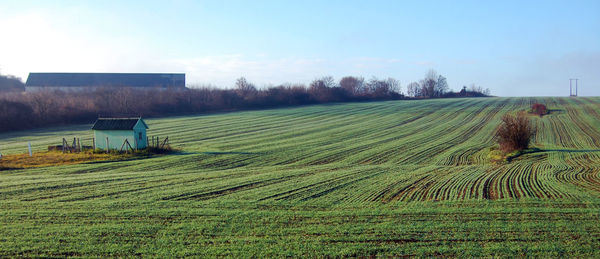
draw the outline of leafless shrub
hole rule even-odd
[[[541,117],[544,115],[548,114],[548,110],[546,106],[543,104],[538,103],[534,103],[531,108],[531,113],[532,113]]]
[[[534,136],[535,132],[527,117],[522,112],[516,116],[505,114],[502,119],[502,123],[497,130],[495,135],[501,150],[505,153],[524,150],[528,148],[531,140]]]

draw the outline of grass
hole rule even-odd
[[[29,154],[16,154],[4,155],[0,160],[0,170],[17,169],[57,166],[92,162],[112,160],[121,160],[131,156],[131,155],[114,153],[109,154],[97,152],[97,153],[90,152],[72,153],[63,153],[59,151],[47,151],[45,152],[36,152],[29,156]]]
[[[517,158],[523,155],[536,153],[541,152],[547,152],[547,151],[537,148],[533,147],[523,150],[517,150],[507,153],[500,151],[497,145],[489,148],[489,152],[488,157],[489,158],[491,163],[499,164],[510,163],[512,160]]]
[[[181,150],[171,155],[151,157],[147,159],[1,171],[0,176],[0,257],[71,256],[95,257],[122,256],[185,257],[280,257],[351,256],[500,257],[533,256],[556,257],[600,257],[600,98],[479,98],[475,99],[427,100],[321,105],[294,108],[148,120],[150,135],[168,136],[172,145]],[[493,134],[503,114],[526,109],[536,101],[562,111],[548,116],[530,118],[538,130],[532,145],[544,151],[521,154],[509,163],[490,162],[490,147],[494,147]],[[37,149],[56,144],[64,137],[77,137],[90,142],[91,132],[84,125],[0,135],[0,152],[7,154],[24,153],[28,141]]]
[[[0,160],[0,170],[19,169],[42,167],[47,167],[86,163],[104,162],[109,161],[114,162],[131,159],[148,158],[155,155],[163,155],[172,153],[177,151],[168,146],[164,148],[155,147],[151,147],[141,150],[136,150],[132,152],[119,152],[115,150],[111,150],[108,154],[103,150],[98,149],[94,150],[88,150],[83,152],[71,153],[64,153],[61,151],[50,151],[36,152],[31,155],[27,154],[11,154],[2,156]]]

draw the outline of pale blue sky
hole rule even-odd
[[[399,78],[403,87],[423,77],[427,70],[434,69],[446,76],[452,90],[473,83],[492,90],[493,94],[503,96],[568,96],[568,78],[580,78],[580,95],[600,95],[600,1],[272,1],[12,1],[0,0],[0,25],[3,35],[0,45],[0,73],[14,74],[25,79],[29,72],[186,72],[188,84],[209,84],[230,88],[237,77],[244,76],[259,85],[290,83],[307,83],[316,77],[331,75],[338,79],[345,75],[388,77]]]

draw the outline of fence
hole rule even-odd
[[[48,151],[61,151],[64,153],[79,153],[88,150],[96,150],[96,140],[94,137],[92,140],[92,145],[90,146],[82,145],[81,140],[75,137],[71,143],[70,139],[68,142],[66,138],[62,138],[62,145],[48,146]],[[169,138],[167,135],[163,140],[158,136],[148,136],[146,140],[146,148],[156,148],[161,149],[170,148]],[[129,151],[133,152],[139,149],[137,143],[135,143],[135,147],[131,145],[132,144],[126,138],[121,145],[120,149],[112,149],[115,150],[119,150],[119,152],[124,152],[128,153]],[[109,140],[107,137],[106,141],[107,145],[105,151],[108,153],[111,149],[109,144]]]

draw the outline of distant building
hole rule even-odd
[[[142,118],[98,118],[92,128],[94,132],[94,142],[96,147],[103,150],[112,149],[121,150],[126,140],[134,149],[143,149],[147,147],[147,137],[146,130],[149,128]],[[128,148],[126,144],[124,148]]]
[[[74,91],[91,90],[101,87],[123,87],[146,88],[185,88],[185,74],[181,73],[88,73],[30,73],[27,79],[25,86],[26,91],[30,92],[45,89],[53,90]]]

